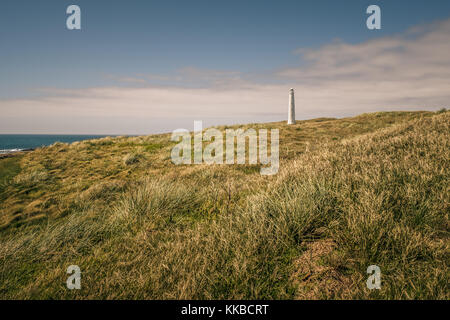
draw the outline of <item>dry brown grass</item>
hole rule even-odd
[[[295,299],[305,300],[328,299],[332,298],[351,299],[355,290],[354,285],[363,279],[352,279],[350,276],[338,271],[334,262],[339,261],[340,257],[336,256],[336,243],[331,239],[321,239],[305,243],[305,250],[298,259],[294,261],[294,270],[291,280],[297,289]],[[330,264],[330,258],[335,260]]]
[[[172,145],[167,135],[109,138],[67,145],[59,144],[30,153],[19,159],[25,174],[39,162],[50,176],[31,187],[8,183],[2,194],[2,218],[4,230],[0,234],[0,294],[3,298],[152,299],[234,299],[327,298],[448,299],[448,237],[449,177],[446,169],[449,164],[449,113],[378,113],[340,120],[322,119],[301,122],[291,127],[280,124],[259,124],[254,127],[280,127],[281,167],[276,177],[262,177],[254,166],[188,166],[174,166],[168,157]],[[74,292],[65,288],[65,269],[72,264],[80,265],[83,273],[82,290]],[[382,271],[382,290],[374,292],[365,289],[366,269],[369,264],[378,264]],[[122,157],[134,152],[143,152],[145,159],[127,167]],[[44,213],[45,219],[32,220]]]

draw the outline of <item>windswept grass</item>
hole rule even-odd
[[[25,172],[21,173],[14,177],[13,182],[18,185],[20,185],[26,187],[30,187],[34,186],[40,182],[45,180],[48,179],[48,175],[46,171],[44,170],[35,169],[29,172]]]
[[[20,172],[20,162],[21,156],[17,156],[15,157],[9,157],[4,159],[0,159],[0,197],[3,192],[3,191],[14,177]]]
[[[33,177],[34,160],[38,158],[49,176],[45,179],[29,179],[33,184],[10,184],[4,192],[20,191],[6,199],[7,208],[13,204],[21,215],[31,208],[48,214],[45,223],[6,224],[0,235],[0,298],[107,299],[349,299],[448,299],[449,205],[450,113],[382,113],[363,115],[349,119],[321,119],[302,122],[292,127],[280,125],[281,167],[277,177],[263,177],[251,166],[172,166],[166,158],[171,149],[166,136],[122,138],[109,138],[104,141],[52,146],[26,155],[21,175]],[[77,264],[83,272],[81,290],[66,290],[67,266]],[[366,268],[374,264],[382,269],[382,290],[368,290]],[[144,160],[127,167],[123,162],[123,157],[134,152],[146,152]],[[73,158],[81,168],[72,172],[61,159]],[[16,202],[29,202],[23,210]],[[55,155],[60,155],[50,163],[45,160]],[[2,213],[7,218],[13,211]],[[65,214],[52,214],[63,209]],[[72,186],[62,184],[72,180]],[[64,192],[52,186],[56,183]]]
[[[140,162],[142,158],[142,156],[140,153],[134,152],[132,153],[130,153],[124,156],[123,160],[125,165],[131,165]]]

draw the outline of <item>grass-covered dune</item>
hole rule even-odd
[[[358,299],[449,299],[449,221],[450,113],[398,112],[365,114],[352,118],[299,121],[293,126],[277,123],[247,125],[242,128],[280,128],[280,172],[274,176],[261,176],[256,165],[174,165],[169,156],[174,143],[168,135],[107,138],[70,144],[57,144],[31,152],[0,160],[0,298],[43,299]],[[82,271],[81,290],[67,290],[66,285],[68,265],[79,265]],[[366,269],[370,264],[381,267],[381,290],[368,290]]]

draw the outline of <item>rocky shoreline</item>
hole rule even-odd
[[[0,159],[8,158],[11,157],[23,154],[27,152],[30,152],[36,149],[31,148],[28,148],[26,149],[21,149],[16,151],[12,151],[3,153],[0,153]]]

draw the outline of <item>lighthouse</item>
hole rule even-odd
[[[288,119],[287,124],[290,125],[295,124],[295,105],[294,90],[292,87],[289,91],[289,100],[288,115]]]

